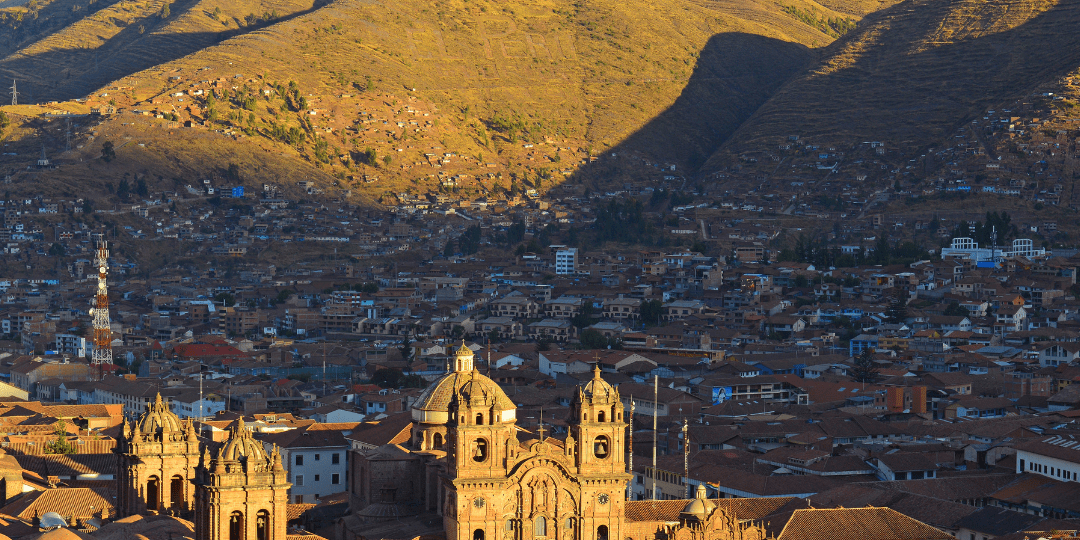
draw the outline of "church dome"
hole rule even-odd
[[[160,430],[162,433],[183,431],[181,420],[162,400],[158,393],[155,402],[148,405],[147,411],[142,414],[138,421],[138,428],[141,433],[156,433]]]
[[[594,368],[594,376],[582,389],[582,398],[591,403],[609,403],[612,401],[618,401],[619,397],[618,392],[613,386],[601,378],[598,363]]]
[[[451,401],[456,393],[464,391],[472,400],[476,396],[486,396],[502,412],[501,421],[511,421],[516,419],[516,407],[496,383],[488,377],[476,371],[472,361],[474,353],[463,344],[455,353],[454,370],[439,378],[420,394],[412,409],[412,417],[414,421],[427,424],[445,424],[448,420],[448,413]]]
[[[258,464],[259,460],[264,462],[269,460],[262,444],[254,439],[245,427],[241,418],[233,431],[229,439],[222,448],[221,453],[221,458],[225,460],[234,461],[239,461],[243,458],[249,460],[257,460],[253,462]]]
[[[716,507],[715,503],[706,498],[706,492],[704,484],[698,484],[696,492],[696,497],[689,502],[680,513],[680,517],[684,519],[695,519],[703,522]]]

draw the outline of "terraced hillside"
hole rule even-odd
[[[793,134],[819,145],[846,148],[863,141],[879,141],[909,157],[954,135],[959,127],[983,116],[988,109],[1023,97],[1041,85],[1052,82],[1080,66],[1080,0],[909,0],[867,17],[858,30],[832,45],[825,60],[817,67],[791,80],[747,121],[706,166],[707,171],[724,169],[740,153],[774,148]]]
[[[191,127],[141,133],[142,146],[164,161],[213,171],[229,164],[190,158],[202,140],[184,130],[227,132],[252,154],[239,162],[259,163],[259,151],[287,157],[366,190],[432,189],[448,175],[464,178],[456,187],[484,192],[520,181],[532,186],[552,186],[591,155],[625,143],[663,163],[699,165],[780,85],[814,59],[813,47],[825,46],[863,14],[882,4],[877,0],[835,2],[833,8],[808,0],[778,3],[748,0],[677,0],[658,2],[599,0],[500,2],[481,0],[418,1],[337,0],[322,7],[295,0],[227,2],[219,0],[176,0],[163,18],[164,0],[123,1],[20,49],[0,62],[0,77],[13,74],[47,89],[34,95],[64,98],[92,95],[87,105],[113,104],[121,109],[153,112],[164,118],[119,116],[106,122],[100,133],[125,132],[136,124]],[[89,143],[71,159],[94,160],[98,147]],[[108,83],[101,82],[102,72],[118,75]],[[66,167],[65,175],[84,174]]]

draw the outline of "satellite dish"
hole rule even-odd
[[[51,512],[46,512],[39,517],[40,527],[43,528],[48,528],[67,527],[67,521],[58,513],[49,511]]]

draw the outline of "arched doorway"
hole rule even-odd
[[[185,479],[179,475],[174,475],[170,481],[170,507],[175,511],[183,511],[187,509],[185,498]]]
[[[484,540],[485,536],[485,534],[483,529],[476,529],[473,534],[473,540]]]
[[[145,494],[146,500],[146,505],[148,510],[158,510],[160,506],[161,493],[160,488],[160,479],[156,476],[151,476],[148,480]]]
[[[237,510],[231,513],[229,520],[229,536],[228,540],[243,540],[243,514]]]
[[[608,527],[605,525],[600,525],[597,529],[597,540],[608,540]]]

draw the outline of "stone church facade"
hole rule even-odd
[[[135,515],[164,514],[195,520],[195,540],[287,540],[287,510],[289,482],[276,447],[268,454],[261,443],[254,439],[241,420],[230,432],[228,439],[214,450],[198,442],[192,422],[184,422],[163,403],[159,395],[134,424],[124,423],[116,450],[118,462],[117,488],[119,517]]]
[[[628,423],[617,390],[601,378],[598,368],[571,400],[566,439],[545,436],[542,427],[537,436],[520,440],[515,406],[496,383],[475,369],[472,351],[463,346],[455,352],[453,370],[431,384],[413,405],[411,438],[407,446],[392,445],[360,453],[350,490],[350,517],[343,520],[338,532],[341,540],[376,540],[366,533],[380,522],[419,513],[440,514],[446,540],[761,540],[765,535],[761,528],[738,519],[733,508],[706,499],[703,491],[688,501],[663,501],[664,512],[653,509],[655,501],[628,501],[625,450]]]

